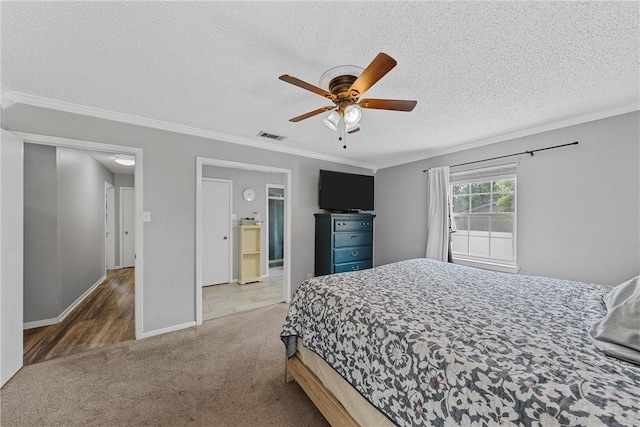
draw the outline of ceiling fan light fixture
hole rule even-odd
[[[338,125],[340,120],[340,115],[337,111],[333,110],[327,117],[323,119],[324,124],[331,129],[335,131],[338,129]]]
[[[346,124],[349,125],[358,124],[362,116],[362,112],[360,108],[354,105],[350,105],[345,108],[344,113],[344,119]]]
[[[298,122],[331,110],[330,114],[322,120],[326,126],[335,131],[340,127],[340,135],[338,139],[342,141],[345,135],[345,131],[350,134],[360,130],[360,121],[362,117],[362,108],[384,110],[412,112],[418,101],[385,99],[360,99],[364,93],[368,90],[397,65],[397,61],[384,52],[380,52],[366,68],[346,65],[335,67],[326,71],[320,78],[320,87],[314,85],[287,74],[281,75],[280,80],[321,96],[332,101],[334,105],[323,107],[289,119],[290,122]]]
[[[351,134],[356,132],[360,130],[360,125],[359,123],[355,123],[351,124],[346,123],[345,129],[348,134]]]
[[[128,166],[134,166],[135,164],[135,158],[133,155],[123,154],[116,154],[115,157],[115,162],[121,165]]]

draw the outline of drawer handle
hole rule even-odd
[[[352,234],[351,239],[358,239],[359,236],[357,235],[353,235]]]
[[[352,271],[358,271],[360,268],[360,266],[352,266]]]
[[[351,251],[351,256],[355,257],[359,255],[359,252],[357,251]]]

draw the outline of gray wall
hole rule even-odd
[[[225,179],[233,181],[233,212],[236,216],[237,220],[233,221],[232,240],[233,238],[233,266],[232,275],[233,279],[238,279],[239,246],[239,242],[238,238],[239,234],[238,228],[239,220],[243,218],[253,218],[254,212],[258,212],[262,221],[266,221],[266,184],[284,184],[285,175],[281,173],[268,173],[228,168],[209,166],[203,166],[203,177]],[[268,271],[268,249],[266,246],[267,239],[265,226],[263,223],[262,232],[262,254],[261,269],[262,275],[266,275]],[[242,196],[242,192],[247,188],[252,188],[256,194],[255,200],[248,202]]]
[[[61,290],[59,284],[57,252],[58,204],[56,170],[56,147],[32,144],[24,144],[24,322],[56,318],[60,313]]]
[[[639,112],[634,112],[461,152],[380,170],[376,173],[376,265],[424,256],[426,236],[426,175],[421,170],[436,166],[449,165],[577,141],[580,145],[536,153],[534,157],[522,156],[518,165],[517,188],[517,263],[521,268],[520,273],[547,276],[612,285],[618,284],[640,273],[639,224],[640,212],[639,139]]]
[[[60,282],[62,291],[61,308],[65,309],[73,303],[105,274],[105,251],[104,238],[105,228],[104,217],[105,211],[104,182],[113,183],[113,174],[84,151],[67,148],[57,148],[58,212],[58,251]]]
[[[115,249],[115,265],[120,267],[120,241],[121,237],[120,230],[120,188],[125,187],[135,188],[133,173],[132,175],[114,174],[114,183],[115,201],[114,205],[115,211],[115,235],[116,237],[114,241]]]
[[[25,227],[24,254],[25,263],[24,294],[24,322],[31,322],[56,318],[105,274],[104,229],[104,182],[113,183],[113,174],[82,150],[25,144]]]
[[[307,273],[313,272],[314,260],[314,213],[318,213],[317,192],[319,169],[327,169],[357,173],[371,173],[365,169],[196,137],[41,108],[17,104],[4,112],[3,125],[11,130],[142,148],[144,160],[144,191],[143,200],[144,210],[151,212],[151,222],[144,224],[144,262],[143,333],[195,321],[195,216],[196,156],[286,168],[292,170],[292,241],[291,254],[292,284],[294,288],[306,278]]]

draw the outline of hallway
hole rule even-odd
[[[24,331],[23,361],[25,366],[54,358],[73,354],[95,348],[135,339],[134,310],[135,305],[134,292],[135,268],[124,268],[116,270],[109,270],[106,279],[59,324],[30,329]]]

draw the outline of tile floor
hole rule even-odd
[[[269,305],[283,301],[283,272],[282,267],[269,268],[269,276],[264,278],[262,282],[258,282],[241,285],[234,283],[208,286],[203,288],[203,300],[202,315],[204,321],[228,315]]]

